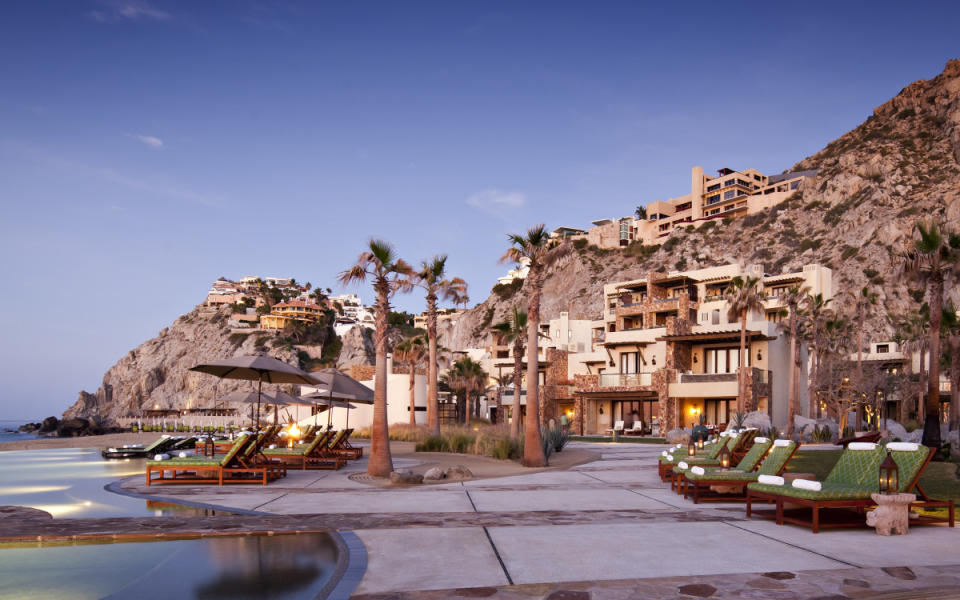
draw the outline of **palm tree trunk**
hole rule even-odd
[[[409,381],[409,404],[410,408],[409,423],[411,425],[416,425],[415,412],[415,363],[411,362],[410,366]]]
[[[930,356],[928,370],[928,390],[924,425],[923,444],[928,447],[939,448],[941,444],[940,423],[939,377],[940,357],[940,337],[942,321],[943,301],[943,281],[942,277],[932,277],[930,291]]]
[[[520,431],[521,403],[522,371],[522,363],[523,345],[522,338],[518,337],[514,344],[514,366],[513,379],[514,389],[513,418],[511,424],[511,437],[515,440],[519,440]]]
[[[393,470],[389,441],[387,409],[387,339],[389,304],[389,289],[387,281],[374,284],[378,294],[375,321],[375,343],[376,351],[374,397],[373,420],[371,430],[371,446],[367,474],[374,477],[388,477]]]
[[[746,342],[746,323],[747,311],[743,311],[741,318],[741,330],[738,375],[738,394],[737,409],[740,414],[744,412],[746,405],[746,360],[745,356]]]
[[[811,368],[809,379],[808,388],[809,417],[814,419],[818,418],[818,411],[819,405],[816,396],[816,382],[818,366],[818,358],[815,348],[813,352],[808,352],[808,358]]]
[[[787,429],[788,437],[793,434],[794,426],[794,417],[796,410],[796,385],[795,369],[797,345],[796,340],[796,317],[794,308],[791,305],[789,318],[790,340],[790,361],[788,391],[788,424]]]
[[[427,301],[428,306],[427,323],[428,347],[427,386],[427,427],[431,435],[439,435],[440,430],[439,423],[438,388],[437,340],[436,298],[428,294]]]
[[[472,390],[472,386],[468,383],[464,389],[464,425],[468,425],[471,417],[471,404],[470,397]]]
[[[951,344],[950,378],[951,386],[950,415],[950,431],[960,429],[960,339]]]
[[[541,467],[546,466],[546,457],[542,446],[540,430],[540,420],[538,396],[539,379],[538,372],[538,350],[540,298],[541,288],[539,265],[532,265],[527,277],[530,288],[528,308],[527,341],[528,370],[527,375],[527,395],[525,421],[524,454],[523,464],[528,467]]]

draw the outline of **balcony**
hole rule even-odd
[[[693,374],[680,374],[680,383],[712,383],[737,381],[737,373],[715,373]]]
[[[619,344],[645,344],[654,343],[659,335],[663,335],[665,331],[664,327],[654,327],[652,328],[623,330],[614,332],[608,332],[605,344],[608,346]]]
[[[612,374],[600,374],[598,383],[599,387],[631,387],[648,386],[652,385],[652,377],[651,373],[638,373],[626,374],[614,373]]]

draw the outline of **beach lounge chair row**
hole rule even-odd
[[[242,435],[236,440],[225,455],[208,458],[193,456],[164,458],[167,455],[160,455],[160,460],[153,459],[148,462],[145,475],[147,487],[154,483],[183,483],[187,484],[214,483],[221,485],[228,483],[259,483],[263,485],[286,474],[286,466],[281,462],[268,459],[262,455],[261,448],[270,435],[270,430],[256,435]]]

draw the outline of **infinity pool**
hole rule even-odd
[[[333,575],[337,559],[337,547],[332,538],[325,532],[268,536],[237,536],[138,542],[111,543],[55,544],[0,544],[0,599],[56,599],[64,600],[104,598],[113,599],[279,599],[312,599],[321,593]]]
[[[27,506],[50,512],[54,517],[85,518],[176,515],[213,514],[213,512],[127,497],[104,490],[104,486],[120,478],[143,473],[145,461],[140,459],[104,460],[97,449],[48,449],[44,450],[0,451],[0,505],[14,505]]]

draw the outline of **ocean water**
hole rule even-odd
[[[22,433],[17,431],[18,427],[28,422],[20,420],[0,420],[0,443],[15,441],[22,441],[27,440],[36,439],[40,436],[33,434]],[[32,421],[33,422],[39,422],[42,420]]]

